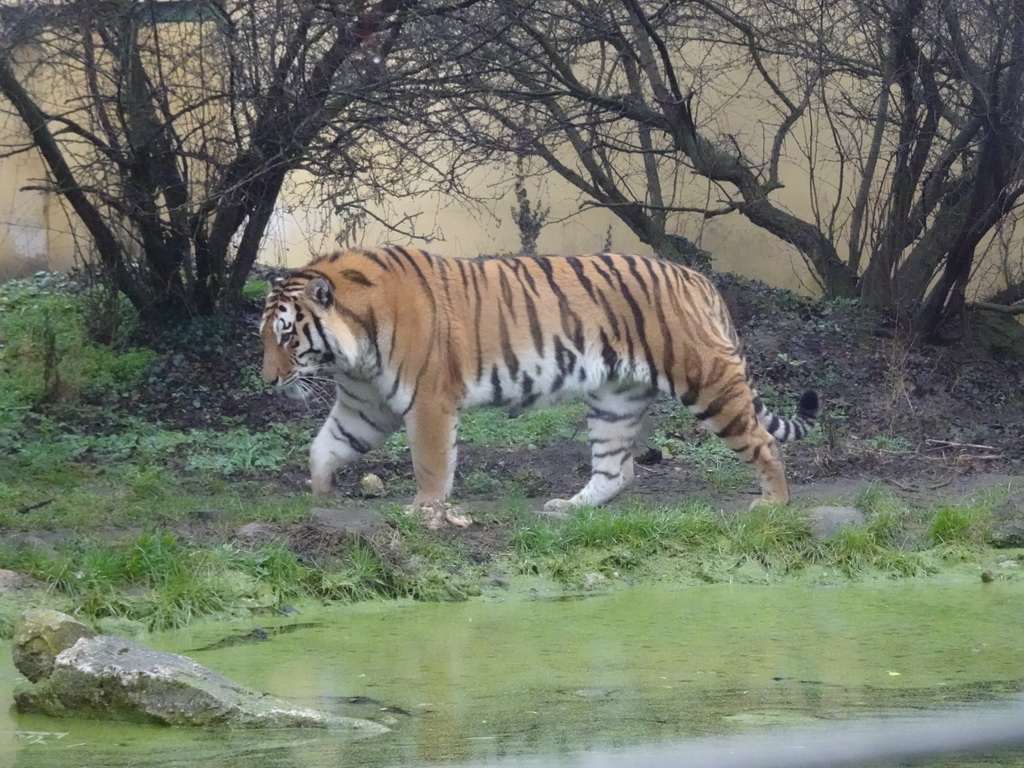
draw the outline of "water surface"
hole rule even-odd
[[[254,688],[304,704],[384,720],[395,730],[384,736],[357,740],[332,732],[223,733],[27,717],[0,710],[0,765],[24,768],[51,766],[263,766],[282,768],[329,766],[413,766],[468,763],[486,765],[515,754],[557,766],[560,757],[579,750],[617,748],[703,736],[760,731],[1008,699],[1021,690],[1024,677],[1024,588],[1017,584],[886,583],[827,589],[792,586],[711,585],[699,588],[640,587],[578,600],[479,600],[458,604],[376,603],[264,621],[262,627],[314,623],[263,642],[197,650],[258,623],[218,624],[146,638],[147,643],[162,650],[184,652],[218,672]],[[15,679],[7,644],[0,646],[0,698],[8,702]],[[1005,765],[1024,765],[1017,757]]]

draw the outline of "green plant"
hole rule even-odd
[[[248,280],[243,288],[242,295],[243,300],[248,301],[261,301],[266,298],[269,292],[269,284],[264,280]]]
[[[908,439],[902,435],[880,434],[868,438],[862,441],[863,447],[868,451],[884,453],[907,453],[910,449],[910,443]]]
[[[898,544],[906,522],[910,515],[910,509],[878,483],[871,483],[859,493],[854,505],[863,512],[867,519],[867,533],[875,543],[881,546],[892,546]]]
[[[0,374],[10,378],[11,385],[0,399],[0,405],[36,405],[64,400],[74,401],[80,394],[118,392],[129,393],[142,379],[157,356],[152,350],[137,348],[120,352],[92,341],[89,332],[87,295],[74,291],[74,283],[65,277],[42,273],[29,280],[7,282],[0,290]]]
[[[740,555],[756,560],[766,566],[790,567],[800,562],[814,547],[810,523],[806,513],[794,506],[771,505],[759,505],[728,521],[726,528],[733,551]]]
[[[547,558],[564,553],[566,544],[560,530],[553,524],[544,520],[518,525],[512,538],[512,544],[517,555],[522,559],[529,560],[540,558]]]
[[[893,548],[888,540],[888,533],[870,525],[864,526],[844,526],[824,543],[819,558],[820,562],[841,568],[850,576],[873,570],[892,575],[903,576],[918,575],[926,571],[919,553],[906,552]]]
[[[508,411],[497,409],[479,409],[470,411],[463,415],[459,428],[460,442],[491,447],[521,447],[525,446],[544,447],[563,440],[580,437],[586,433],[582,427],[586,408],[581,401],[573,401],[548,408],[527,411],[515,418],[510,418]]]
[[[790,367],[797,368],[806,365],[806,361],[797,360],[783,352],[779,352],[776,356],[780,362]]]
[[[664,438],[657,440],[662,450],[701,471],[710,485],[720,491],[737,489],[749,483],[751,474],[749,467],[739,460],[724,441],[702,435],[695,441]]]
[[[991,518],[991,510],[989,506],[983,505],[944,505],[935,510],[927,526],[927,534],[930,540],[936,544],[947,546],[960,546],[973,549],[984,545],[989,538],[989,525]]]
[[[513,541],[517,553],[526,558],[542,558],[571,553],[583,549],[612,549],[626,547],[635,552],[647,555],[680,547],[703,546],[715,541],[725,531],[722,516],[703,503],[694,502],[680,507],[662,508],[636,503],[619,510],[585,507],[574,510],[569,519],[559,523],[540,521],[523,523],[517,526]]]
[[[473,469],[460,481],[459,485],[462,493],[473,495],[492,496],[499,492],[503,484],[501,480],[485,470],[481,469]]]

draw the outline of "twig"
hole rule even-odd
[[[926,439],[926,442],[933,445],[945,447],[949,447],[972,448],[992,451],[996,451],[997,449],[991,446],[977,444],[965,443],[936,439]]]
[[[914,492],[922,490],[935,490],[951,484],[952,477],[946,479],[930,485],[926,486],[919,485],[913,486],[906,484],[894,479],[889,480],[889,482],[901,489],[910,492]]]

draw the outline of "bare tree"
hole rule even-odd
[[[962,312],[978,246],[1017,206],[1024,189],[1024,3],[1012,0],[958,4],[944,1],[896,0],[884,9],[889,28],[883,77],[894,86],[884,93],[898,138],[890,153],[891,182],[883,187],[885,204],[877,238],[865,273],[861,295],[867,304],[913,313],[914,327],[930,334]]]
[[[830,294],[853,294],[857,279],[841,261],[832,242],[811,223],[802,221],[771,201],[771,192],[779,188],[778,167],[787,134],[806,109],[815,81],[804,83],[794,101],[777,85],[784,112],[764,163],[756,164],[740,152],[733,136],[720,143],[707,138],[698,128],[693,109],[698,91],[711,97],[707,71],[737,71],[742,59],[718,44],[713,63],[709,47],[740,22],[720,8],[710,12],[704,3],[576,0],[543,3],[496,0],[507,32],[497,37],[481,26],[479,36],[493,41],[480,47],[477,57],[462,60],[466,76],[476,84],[458,96],[467,109],[464,121],[453,129],[458,139],[539,159],[584,192],[595,204],[615,212],[643,242],[665,257],[687,261],[679,231],[688,216],[717,216],[738,212],[796,246],[806,257]],[[693,199],[695,174],[711,180],[722,199],[710,202]],[[762,63],[763,80],[775,84]]]
[[[251,0],[221,3],[204,0],[76,0],[3,7],[0,47],[0,92],[27,127],[32,141],[7,151],[40,151],[50,174],[37,185],[64,198],[89,233],[101,271],[148,319],[175,320],[211,313],[238,296],[255,260],[285,180],[296,169],[321,176],[338,204],[357,207],[385,191],[410,194],[434,184],[456,189],[460,156],[420,135],[403,119],[426,106],[416,81],[428,78],[434,63],[417,49],[417,35],[451,10],[468,8],[475,0],[449,4],[427,0],[370,0],[324,3],[313,0]],[[452,49],[437,45],[433,51],[447,60],[458,56]]]
[[[739,4],[705,0],[678,3],[667,0],[494,0],[461,20],[482,41],[474,57],[460,60],[469,85],[458,96],[463,118],[449,121],[456,140],[536,159],[579,187],[595,205],[611,210],[658,253],[674,258],[678,232],[696,217],[740,215],[797,248],[827,296],[859,296],[864,304],[910,319],[916,329],[930,334],[961,310],[979,246],[1005,218],[1015,216],[1024,186],[1022,0],[839,0],[758,0]],[[801,168],[814,214],[798,217],[777,200],[783,165]],[[697,188],[712,191],[706,200],[693,195]],[[501,37],[490,34],[498,23],[506,26]]]

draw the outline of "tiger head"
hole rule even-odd
[[[330,377],[334,372],[350,370],[356,365],[359,357],[359,340],[338,312],[334,284],[326,274],[304,270],[286,276],[273,286],[267,298],[260,329],[264,350],[262,377],[264,382],[294,395],[301,395],[300,379],[310,377]]]

